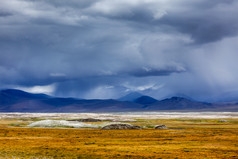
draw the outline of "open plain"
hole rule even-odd
[[[4,113],[0,114],[0,158],[93,158],[183,158],[238,158],[238,113],[199,112],[199,113],[188,112],[184,113],[174,112],[131,112],[129,113],[115,113],[99,114],[95,113],[73,114],[61,114],[53,113],[46,114],[36,113]],[[144,129],[138,130],[102,130],[99,128],[81,128],[59,127],[40,128],[38,127],[26,127],[31,123],[47,119],[62,120],[82,119],[83,118],[92,118],[103,119],[103,121],[97,122],[85,122],[88,124],[102,124],[108,122],[118,122],[141,126]],[[154,128],[155,125],[160,125],[165,124],[169,129],[159,130]]]

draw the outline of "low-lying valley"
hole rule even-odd
[[[127,113],[109,113],[105,114],[91,113],[74,114],[52,113],[0,113],[0,158],[78,158],[164,158],[237,158],[238,154],[238,113],[224,113],[202,112],[198,113],[146,112],[129,112]],[[46,126],[38,125],[29,126],[35,123],[45,121],[66,121],[62,123],[71,123],[86,124],[81,127],[76,128],[72,126],[62,125],[50,125]],[[115,123],[128,124],[141,127],[141,129],[101,129],[106,125]],[[167,129],[155,129],[155,125],[166,125]],[[89,125],[93,125],[91,128]]]

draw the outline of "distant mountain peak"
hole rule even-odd
[[[43,98],[48,98],[51,97],[45,94],[40,93],[40,94],[29,93],[21,90],[15,89],[4,89],[0,91],[1,94],[5,94],[10,95],[17,97],[28,97]]]
[[[142,96],[133,101],[136,103],[144,105],[151,104],[156,102],[159,101],[149,96]]]
[[[136,100],[138,98],[142,96],[143,96],[143,94],[136,92],[132,92],[118,99],[120,101],[128,101],[132,102]]]
[[[212,108],[212,104],[210,103],[195,101],[186,98],[180,97],[174,96],[176,97],[173,97],[158,101],[158,102],[153,103],[147,107],[148,111],[149,109],[153,110],[155,109],[162,110],[192,110],[201,109]]]

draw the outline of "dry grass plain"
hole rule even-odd
[[[33,121],[30,119],[0,119],[0,158],[76,158],[85,158],[89,159],[102,158],[183,158],[196,158],[200,159],[221,158],[227,159],[238,158],[238,119],[227,119],[223,120],[217,119],[137,119],[137,121],[131,122],[126,122],[136,125],[143,126],[146,128],[142,130],[108,130],[90,129],[58,128],[29,128],[23,127]],[[157,130],[153,129],[151,125],[158,125],[160,124],[164,124],[168,127],[173,128],[185,128],[183,129],[179,129]]]

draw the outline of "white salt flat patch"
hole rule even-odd
[[[74,121],[58,120],[44,120],[40,121],[34,122],[28,125],[28,127],[66,127],[81,128],[85,128],[90,127],[88,128],[93,128],[96,126],[94,125],[85,123]]]
[[[55,127],[64,127],[81,128],[99,128],[112,124],[118,124],[121,122],[109,122],[97,124],[91,124],[75,121],[58,120],[43,120],[35,122],[34,122],[28,125],[28,127],[46,127],[50,128]]]
[[[230,118],[237,119],[238,117],[238,112],[116,112],[114,113],[0,113],[0,119],[22,119],[33,118],[50,119],[54,120],[55,119],[71,119],[92,118],[104,120],[111,120],[115,122],[120,121],[120,122],[133,121],[136,119],[181,119],[185,118],[202,119],[200,118],[207,119],[221,119]]]

